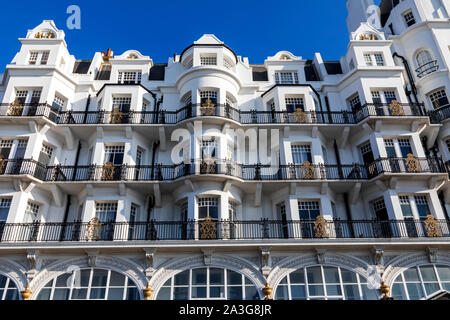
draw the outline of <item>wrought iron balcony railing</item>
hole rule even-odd
[[[208,217],[204,220],[192,221],[157,221],[129,223],[125,222],[101,223],[94,219],[87,223],[83,222],[59,223],[0,223],[0,243],[41,242],[57,242],[70,241],[81,242],[104,241],[154,241],[177,240],[250,240],[273,239],[379,239],[402,238],[450,238],[450,221],[434,219],[430,214],[426,219],[418,220],[355,220],[351,221],[341,220],[326,221],[321,215],[314,221],[276,221],[270,220],[242,221],[215,220]]]
[[[331,112],[311,111],[304,111],[298,108],[295,112],[281,111],[263,111],[253,110],[245,111],[237,109],[229,105],[190,105],[174,111],[160,110],[159,112],[153,111],[135,111],[123,112],[118,109],[111,111],[60,111],[47,104],[37,104],[22,105],[4,104],[0,106],[0,117],[44,117],[57,124],[71,125],[94,124],[131,124],[135,125],[146,124],[176,124],[187,119],[207,117],[214,117],[230,119],[241,124],[339,124],[356,124],[371,116],[383,117],[400,116],[421,116],[426,115],[421,104],[402,104],[394,102],[388,104],[366,104],[355,111],[335,111]]]
[[[445,120],[450,118],[450,104],[446,105],[445,105],[439,108],[428,112],[428,114],[430,118],[430,122],[433,123],[440,123],[444,121]]]
[[[416,71],[418,78],[421,78],[438,70],[439,70],[439,66],[437,60],[435,60],[424,64],[416,69],[415,71]]]
[[[311,164],[307,162],[300,164],[294,164],[274,166],[257,164],[253,165],[246,165],[226,160],[212,159],[204,160],[200,159],[185,163],[174,165],[165,165],[161,164],[151,165],[122,165],[116,166],[110,163],[103,165],[73,166],[45,166],[34,160],[18,159],[0,160],[0,175],[30,175],[45,182],[66,181],[171,181],[187,176],[214,175],[223,175],[235,177],[248,181],[337,180],[368,180],[385,173],[407,173],[411,174],[424,173],[448,173],[450,169],[440,158],[416,158],[411,155],[406,158],[380,158],[367,166],[358,164],[341,165],[331,164]]]

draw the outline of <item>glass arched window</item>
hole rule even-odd
[[[392,297],[396,300],[417,300],[424,299],[442,290],[450,291],[450,267],[441,265],[424,265],[422,266],[413,267],[404,271],[396,277],[392,286]]]
[[[37,300],[140,300],[140,295],[136,285],[131,279],[124,275],[111,270],[99,269],[91,269],[75,270],[70,273],[63,274],[51,280],[42,288],[37,297]]]
[[[12,280],[8,277],[4,275],[0,274],[0,300],[19,300],[19,291],[16,285],[13,280]]]
[[[438,65],[432,54],[429,50],[422,50],[416,54],[416,58],[417,70],[416,68],[417,76],[420,78],[426,75],[434,72],[438,70]]]
[[[157,296],[157,300],[194,300],[199,299],[203,300],[207,299],[214,300],[260,300],[258,290],[248,278],[241,274],[234,271],[220,268],[207,267],[187,270],[177,274],[166,281],[159,291]]]
[[[378,290],[369,288],[366,279],[360,275],[352,271],[342,268],[330,266],[313,266],[303,268],[292,272],[282,279],[276,290],[275,299],[280,300],[374,300],[378,300]]]

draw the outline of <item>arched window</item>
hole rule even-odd
[[[418,266],[407,269],[397,276],[392,286],[392,297],[396,300],[415,300],[424,299],[442,290],[450,291],[450,267],[441,265],[424,265],[422,266]]]
[[[360,275],[352,271],[343,268],[330,266],[310,266],[292,272],[282,279],[276,290],[275,299],[280,300],[373,300],[378,300],[378,291],[369,287],[366,279]]]
[[[140,300],[140,295],[136,285],[131,279],[124,275],[111,270],[89,268],[81,270],[77,269],[70,273],[63,274],[51,280],[42,288],[37,297],[37,300]]]
[[[203,300],[207,299],[212,300],[260,300],[260,296],[258,290],[250,280],[242,274],[238,273],[234,271],[220,268],[207,267],[187,270],[177,274],[166,281],[159,291],[157,296],[157,300],[194,300],[199,299]]]
[[[0,300],[19,300],[19,291],[16,285],[13,280],[8,277],[4,275],[0,274]]]
[[[432,54],[429,50],[422,50],[417,53],[415,58],[416,60],[417,70],[416,68],[417,76],[420,78],[426,75],[434,72],[438,70],[438,65]]]

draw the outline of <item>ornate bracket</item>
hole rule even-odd
[[[146,261],[146,265],[145,274],[148,281],[149,281],[154,274],[155,270],[154,265],[154,261],[156,250],[156,248],[144,248]]]
[[[272,264],[271,257],[270,253],[271,247],[260,247],[261,266],[261,270],[265,278],[266,276],[266,279],[269,275],[272,269],[271,264]]]
[[[433,264],[437,263],[438,258],[437,257],[438,252],[438,248],[432,248],[428,247],[427,250],[429,262]]]
[[[91,267],[96,267],[96,264],[99,253],[99,251],[86,251],[88,262],[88,266]]]
[[[213,249],[202,249],[203,257],[204,262],[205,266],[208,266],[212,264],[212,258],[214,251]]]
[[[326,249],[316,249],[316,258],[318,263],[321,264],[325,264],[326,262]]]
[[[38,250],[28,250],[27,253],[27,258],[29,267],[27,273],[27,279],[29,283],[33,280],[41,266],[42,259],[41,258]]]

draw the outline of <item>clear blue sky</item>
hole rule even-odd
[[[235,51],[238,56],[249,57],[250,63],[263,63],[264,59],[281,50],[287,50],[310,60],[316,52],[321,52],[324,60],[336,60],[345,54],[348,38],[345,20],[347,16],[345,0],[284,0],[280,1],[266,0],[255,1],[235,0],[222,1],[206,0],[127,1],[83,0],[64,1],[32,0],[1,1],[0,26],[3,44],[0,52],[0,72],[3,72],[5,65],[11,61],[20,46],[17,38],[25,36],[28,29],[32,29],[45,19],[53,19],[56,23],[57,27],[65,31],[69,50],[78,59],[91,59],[95,51],[105,51],[110,46],[116,55],[128,49],[136,49],[152,58],[154,62],[164,62],[175,53],[179,53],[205,33],[213,33]],[[75,4],[81,8],[81,30],[68,30],[66,26],[67,6]]]

